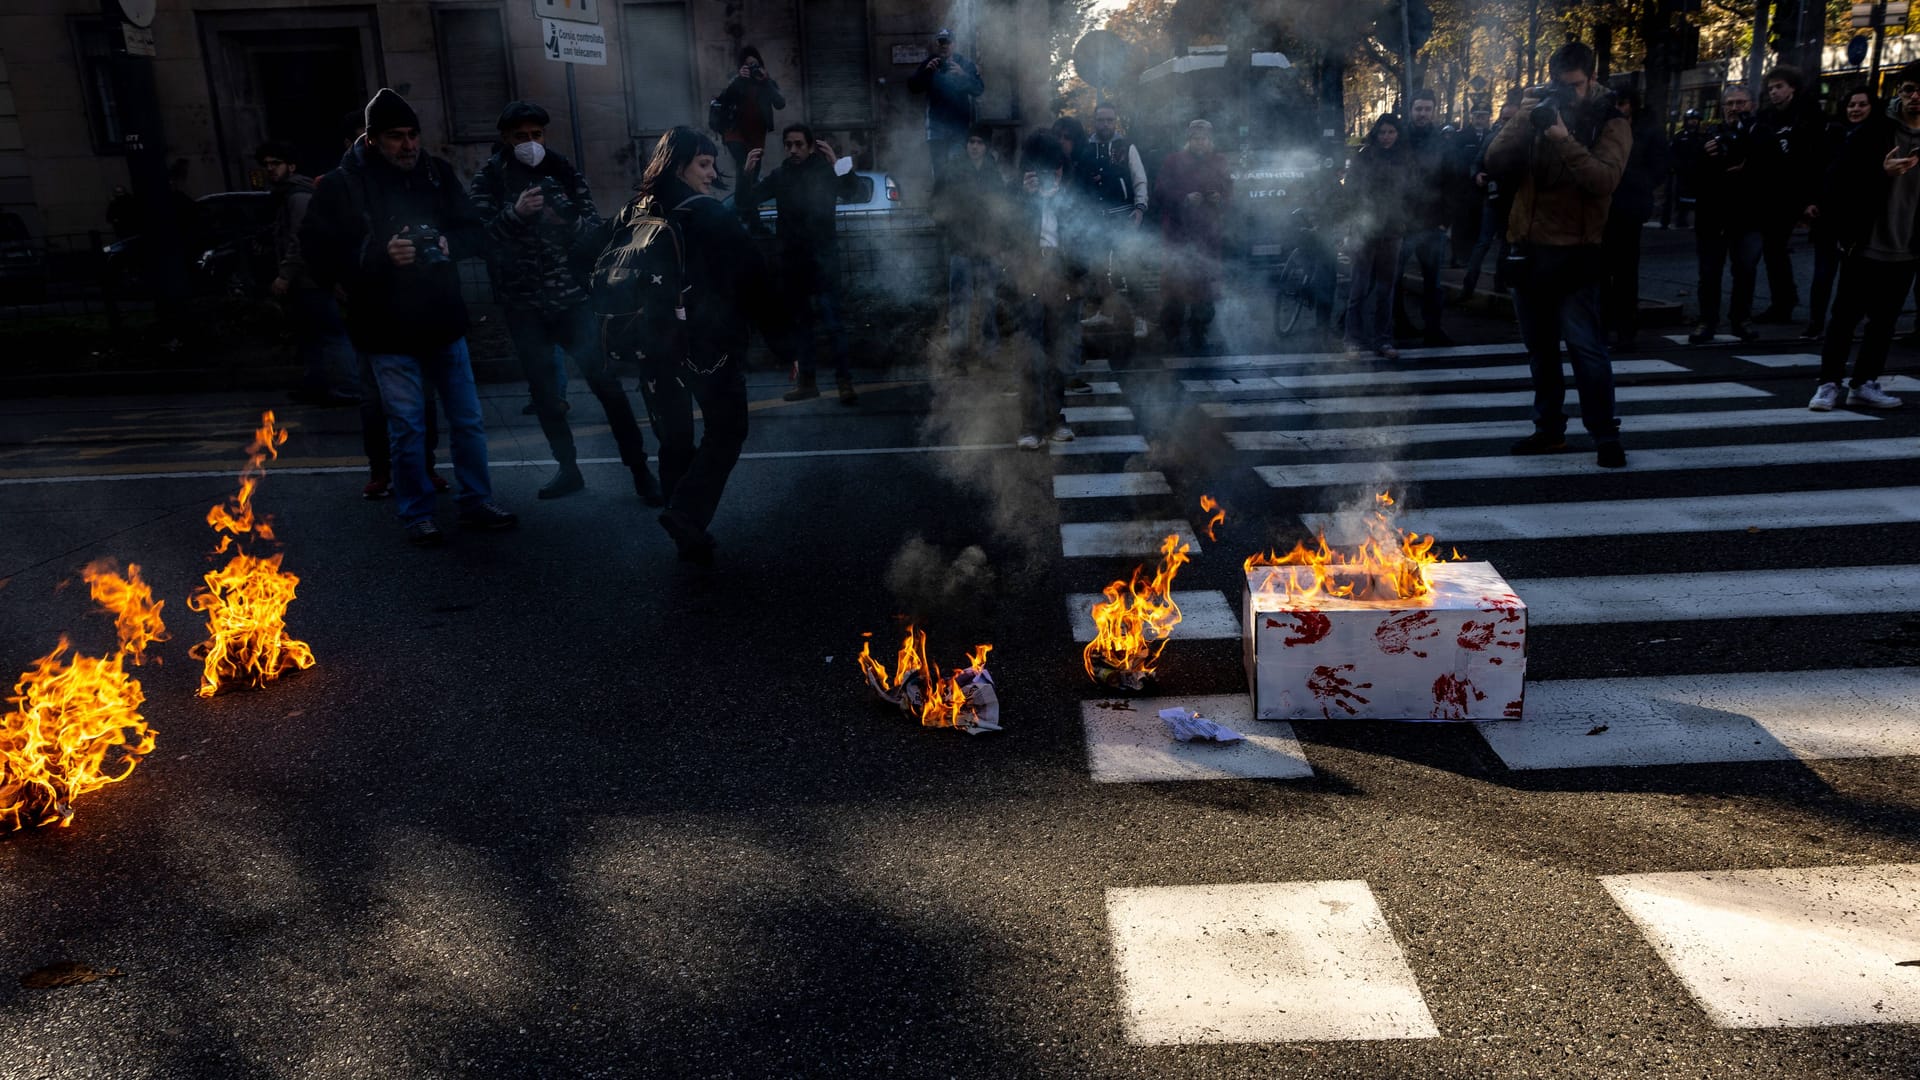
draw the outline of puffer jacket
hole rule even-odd
[[[1488,170],[1506,184],[1517,178],[1518,186],[1506,233],[1511,243],[1555,247],[1601,244],[1613,192],[1619,183],[1632,149],[1630,123],[1613,109],[1609,97],[1590,98],[1579,115],[1569,118],[1573,136],[1558,140],[1536,135],[1526,118],[1538,101],[1530,94],[1522,100],[1516,120],[1504,126],[1487,151]]]
[[[593,203],[586,180],[563,156],[549,150],[538,167],[529,168],[504,148],[497,150],[474,177],[469,194],[474,207],[485,224],[489,270],[496,297],[506,308],[554,313],[584,303],[588,292],[583,280],[605,237],[604,223]],[[520,194],[543,178],[555,179],[567,193],[578,216],[571,221],[554,224],[539,217],[532,222],[523,221],[513,208]]]

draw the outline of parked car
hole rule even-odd
[[[876,171],[857,171],[853,174],[859,178],[859,187],[853,199],[836,200],[836,218],[846,223],[848,219],[858,220],[876,215],[889,215],[901,207],[901,192],[889,174]],[[770,201],[760,209],[759,216],[762,222],[771,228],[775,225],[777,210]],[[729,206],[733,206],[733,196],[729,195],[725,201]]]
[[[45,250],[34,242],[23,219],[13,212],[0,212],[0,299],[15,302],[37,303],[45,298],[49,282],[48,258]]]
[[[193,201],[194,212],[185,223],[183,242],[192,292],[202,295],[260,296],[275,272],[271,235],[274,211],[272,194],[264,191],[243,191],[208,194]],[[140,280],[145,270],[141,236],[131,236],[104,248],[109,274],[123,284]]]

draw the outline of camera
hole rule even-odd
[[[761,80],[765,78],[765,73],[764,68],[761,62],[757,60],[749,60],[748,65],[751,78],[757,80]]]
[[[577,210],[563,185],[552,176],[542,176],[538,178],[537,185],[542,194],[546,208],[551,209],[555,214],[563,219],[571,220],[577,217]]]
[[[415,225],[404,231],[403,236],[413,243],[415,251],[415,264],[422,266],[431,266],[449,263],[449,257],[440,247],[442,235],[439,230],[429,225]]]
[[[1575,102],[1569,89],[1557,83],[1550,83],[1525,91],[1526,95],[1537,97],[1539,101],[1529,114],[1530,123],[1536,133],[1542,133],[1551,128],[1573,109]]]

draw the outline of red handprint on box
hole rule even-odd
[[[1466,620],[1456,639],[1461,648],[1474,652],[1483,652],[1490,646],[1518,651],[1524,648],[1525,624],[1519,598],[1510,592],[1492,597],[1482,597],[1476,607],[1492,617],[1482,620]],[[1496,666],[1505,661],[1499,656],[1489,656],[1488,661]]]
[[[1468,715],[1473,701],[1485,700],[1486,694],[1474,687],[1470,680],[1451,674],[1442,674],[1433,683],[1434,703],[1433,717],[1441,719],[1465,719]]]
[[[1354,684],[1345,674],[1355,671],[1355,665],[1346,664],[1335,666],[1323,665],[1315,667],[1312,674],[1306,681],[1307,688],[1321,705],[1324,717],[1332,719],[1331,708],[1338,707],[1349,716],[1357,715],[1358,711],[1354,704],[1367,705],[1370,699],[1358,695],[1356,691],[1373,688],[1371,683]]]
[[[1290,635],[1283,639],[1282,645],[1289,647],[1312,645],[1326,638],[1332,631],[1332,622],[1325,614],[1315,611],[1293,611],[1284,613],[1294,621],[1289,625],[1270,616],[1266,621],[1266,628],[1288,631]]]
[[[1383,653],[1397,655],[1410,653],[1415,657],[1426,658],[1429,654],[1414,646],[1438,636],[1441,632],[1434,617],[1430,612],[1422,610],[1402,614],[1382,622],[1373,635]]]

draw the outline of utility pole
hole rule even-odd
[[[1762,79],[1768,47],[1769,20],[1771,0],[1757,0],[1755,7],[1753,40],[1749,55],[1746,82],[1753,101],[1761,102]]]
[[[1528,86],[1536,85],[1538,81],[1537,51],[1539,32],[1539,0],[1531,0],[1526,48],[1527,76],[1525,81]]]

